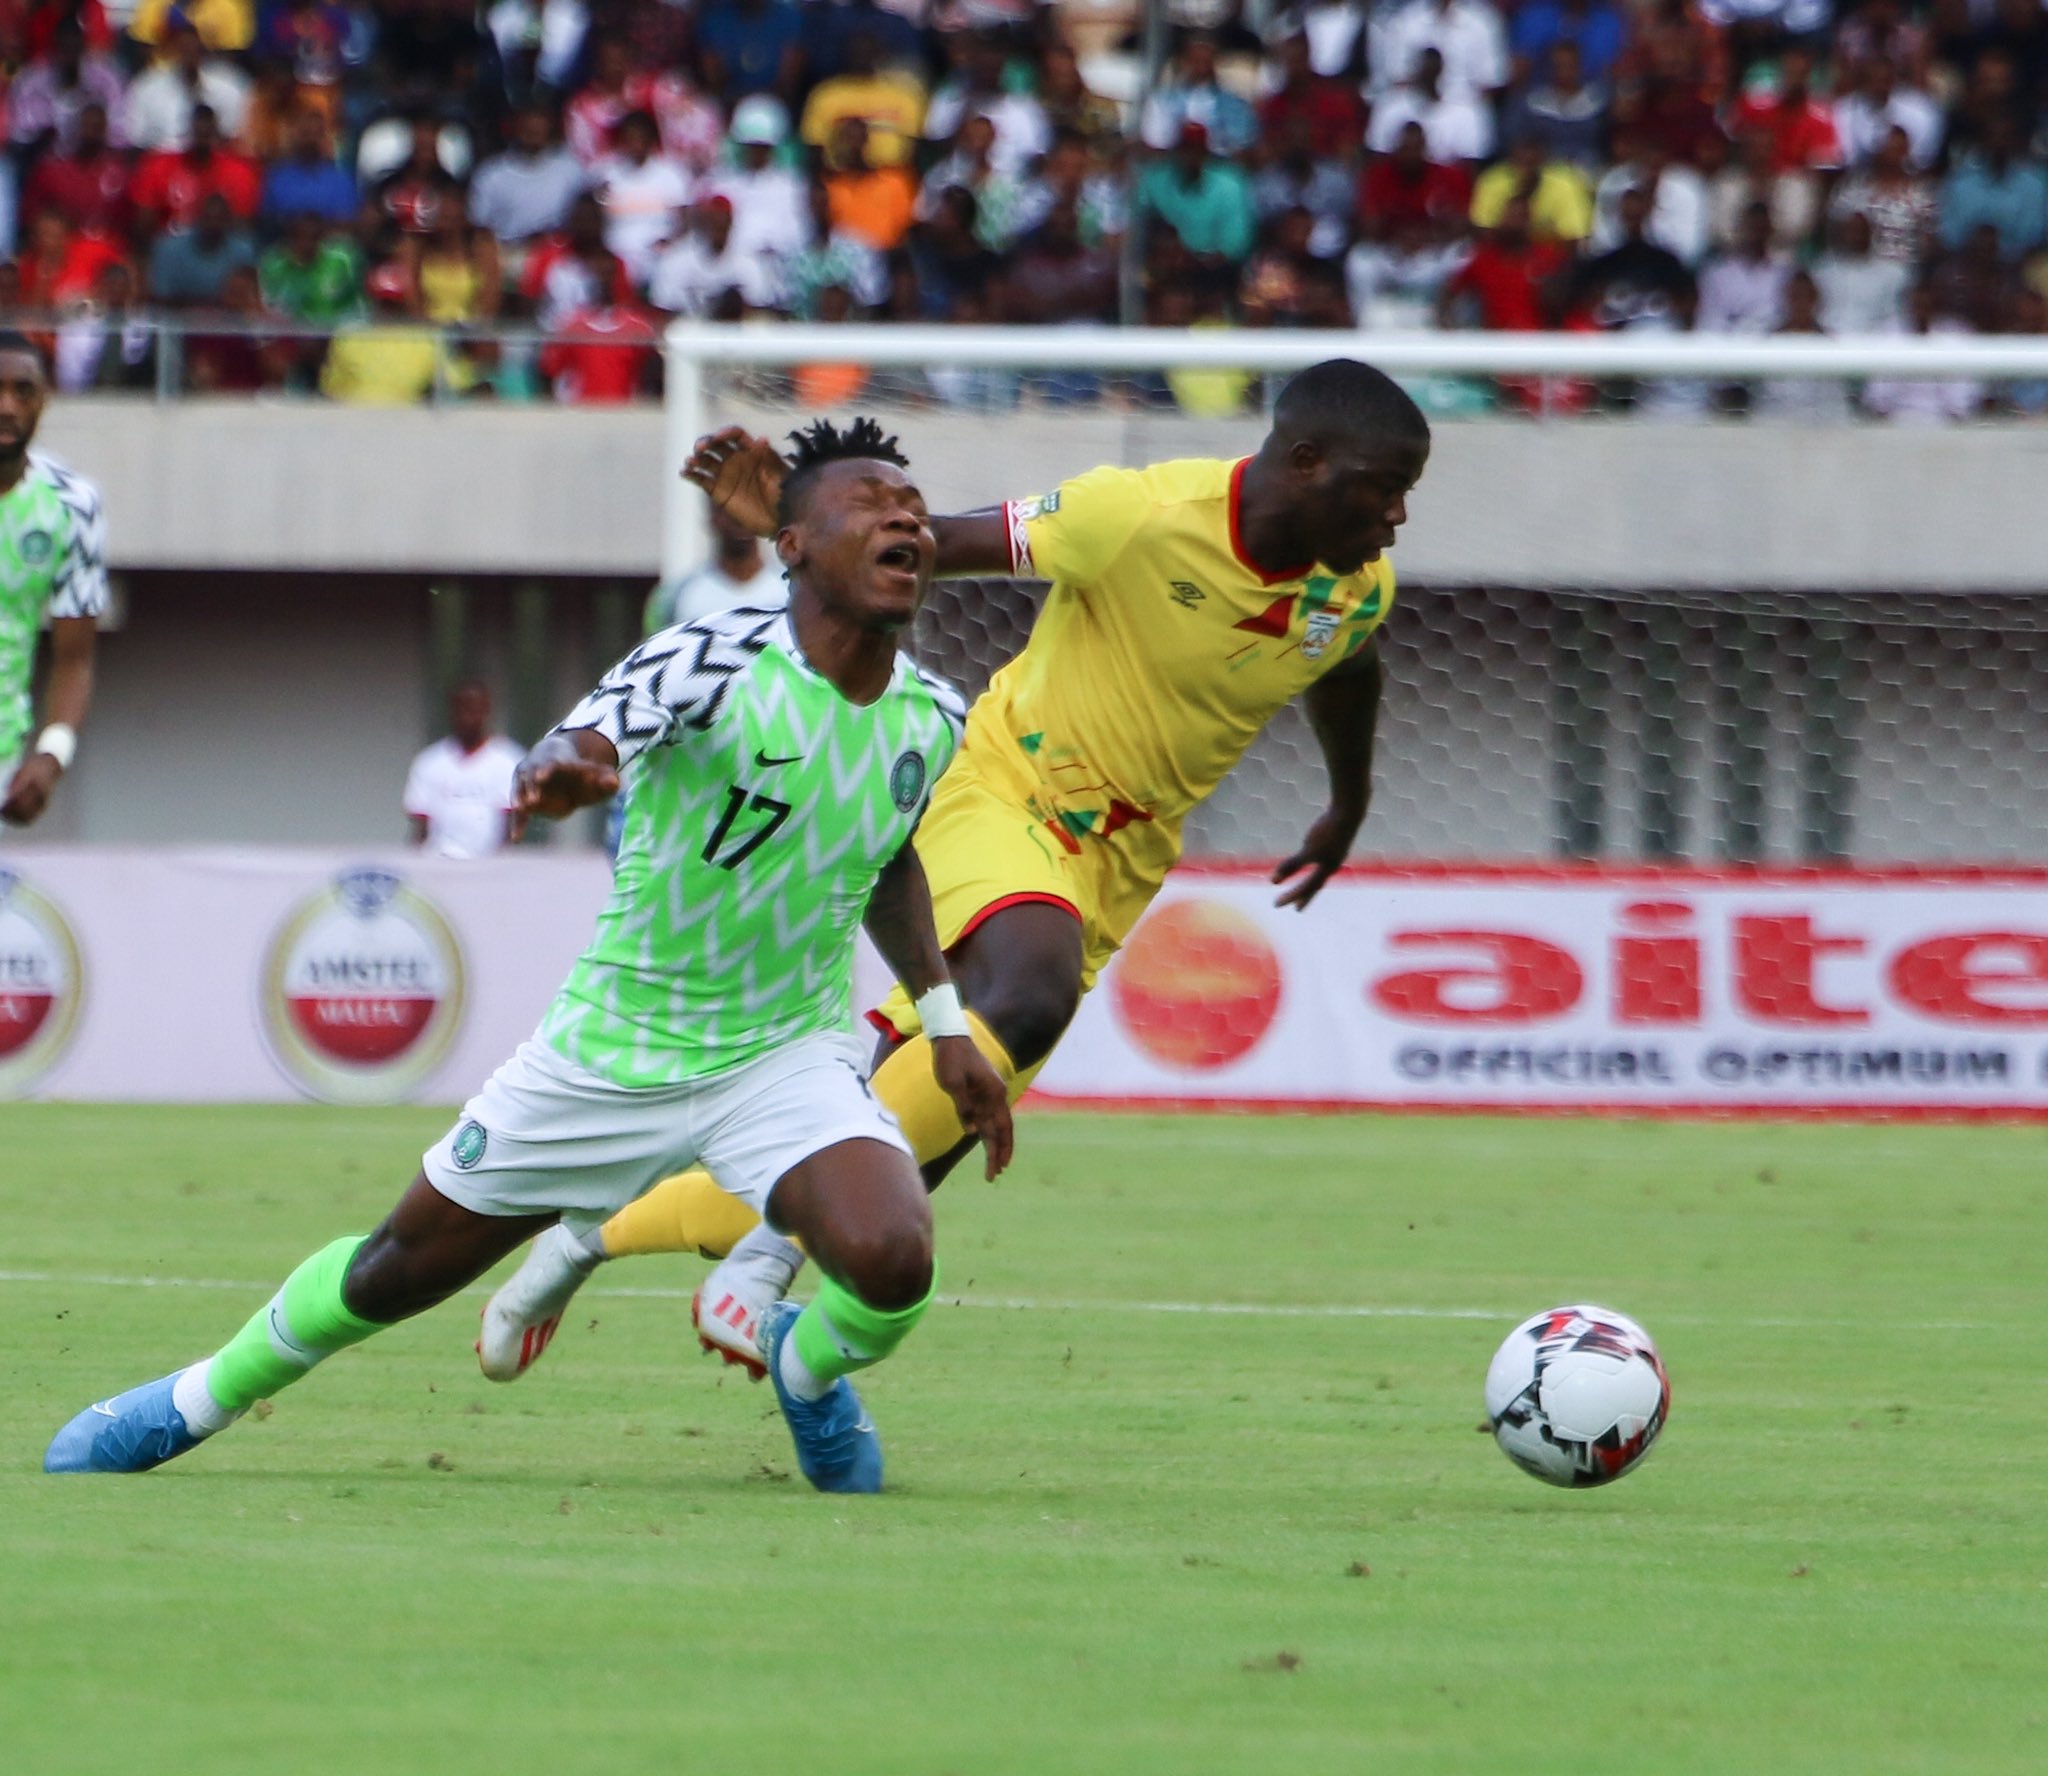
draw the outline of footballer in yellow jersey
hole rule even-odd
[[[1300,372],[1278,395],[1271,432],[1250,457],[1091,470],[1042,495],[933,522],[940,578],[1009,574],[1053,583],[1026,645],[971,708],[965,744],[939,783],[913,841],[930,883],[939,934],[981,1048],[1019,1096],[1059,1040],[1103,964],[1128,935],[1179,856],[1181,826],[1284,704],[1302,697],[1329,774],[1328,803],[1296,851],[1273,871],[1284,905],[1305,906],[1344,861],[1367,812],[1381,677],[1374,637],[1395,596],[1389,549],[1429,456],[1428,423],[1398,385],[1369,366],[1340,358]],[[694,1311],[705,1347],[759,1372],[756,1320],[787,1287],[803,1257],[700,1172],[665,1181],[586,1240],[551,1232],[487,1307],[479,1352],[488,1375],[510,1380],[541,1352],[573,1291],[598,1261],[640,1252],[691,1250],[727,1258],[699,1291]],[[871,1082],[936,1184],[971,1144],[950,1105],[929,1089],[930,1067],[914,1010],[899,993],[881,1008],[886,1043]],[[733,429],[702,440],[686,473],[730,516],[765,536],[773,529],[784,464],[768,442]]]
[[[1238,520],[1250,459],[1173,461],[1141,469],[1099,468],[1003,510],[1009,573],[1053,582],[1027,645],[972,707],[966,748],[939,786],[916,840],[932,884],[941,938],[951,948],[997,911],[1033,900],[1066,909],[1081,924],[1083,992],[1135,924],[1180,853],[1181,826],[1283,705],[1365,652],[1393,600],[1393,568],[1382,554],[1345,574],[1308,560],[1267,568],[1249,561]],[[901,1035],[915,1033],[914,1014],[898,995],[884,1012]]]

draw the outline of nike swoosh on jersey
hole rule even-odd
[[[111,1418],[119,1416],[113,1409],[110,1401],[94,1402],[89,1410]]]
[[[802,754],[790,755],[786,757],[772,757],[763,750],[756,749],[755,764],[764,767],[775,767],[801,762]]]

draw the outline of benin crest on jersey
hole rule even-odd
[[[891,796],[899,810],[907,813],[917,805],[925,786],[927,770],[923,755],[914,749],[899,756],[891,770],[889,784]]]
[[[1325,609],[1314,612],[1307,620],[1301,651],[1304,658],[1312,660],[1320,658],[1328,649],[1335,635],[1341,620],[1337,612]]]

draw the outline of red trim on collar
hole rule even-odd
[[[1296,567],[1270,574],[1253,560],[1244,541],[1240,521],[1241,481],[1251,458],[1239,459],[1231,471],[1227,505],[1230,545],[1237,559],[1266,586],[1308,577],[1315,564],[1312,560]]]

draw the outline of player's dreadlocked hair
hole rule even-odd
[[[894,436],[885,435],[878,421],[866,416],[856,418],[843,430],[823,418],[789,435],[792,445],[789,470],[782,483],[776,519],[779,525],[789,523],[795,515],[801,492],[818,470],[831,462],[853,459],[880,460],[906,469],[909,465]]]

